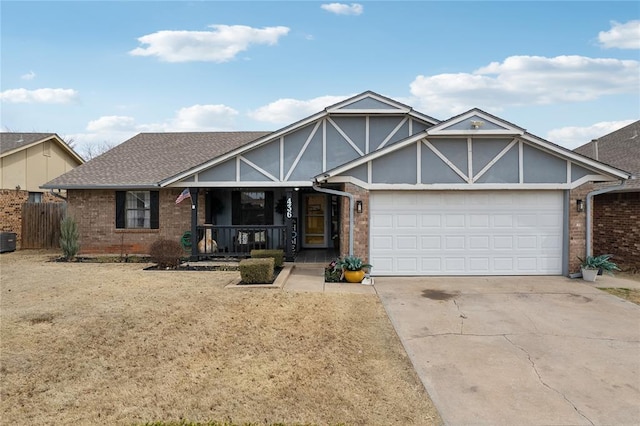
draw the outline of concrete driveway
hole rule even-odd
[[[405,278],[375,277],[375,288],[421,379],[447,425],[640,425],[640,306],[605,293],[582,281],[558,277],[439,277]]]

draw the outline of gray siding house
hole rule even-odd
[[[367,91],[274,132],[182,133],[140,134],[86,164],[44,185],[69,191],[69,211],[79,220],[83,252],[143,253],[156,238],[191,239],[192,257],[243,255],[253,248],[282,248],[293,261],[301,250],[337,247],[340,254],[353,253],[369,260],[373,275],[566,275],[578,269],[577,256],[585,256],[586,241],[584,203],[595,182],[615,182],[631,178],[629,173],[561,147],[528,133],[522,128],[476,108],[442,122],[389,98]],[[217,244],[198,248],[197,243],[208,236]],[[191,198],[175,203],[186,188]]]

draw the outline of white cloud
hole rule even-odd
[[[321,111],[327,107],[354,95],[346,96],[324,96],[315,98],[308,100],[299,100],[287,98],[277,100],[250,112],[249,116],[254,119],[260,121],[278,124],[288,124],[306,117]]]
[[[430,76],[418,75],[410,85],[411,94],[417,99],[416,103],[431,113],[439,113],[447,115],[460,113],[475,106],[491,111],[500,111],[504,106],[539,105],[569,102],[583,102],[614,94],[637,93],[640,86],[640,62],[632,60],[604,59],[576,56],[560,56],[551,58],[536,56],[513,56],[505,59],[502,63],[493,62],[470,73],[444,74]]]
[[[104,132],[113,132],[134,131],[136,130],[135,119],[127,116],[104,116],[94,120],[90,121],[87,125],[86,129],[90,132],[95,132],[99,133]]]
[[[77,142],[78,152],[83,153],[104,146],[114,146],[142,132],[218,131],[234,129],[234,119],[239,113],[232,108],[224,105],[195,105],[179,109],[174,116],[162,122],[137,124],[135,118],[128,116],[103,116],[89,122],[86,127],[87,132],[67,136]]]
[[[65,104],[73,101],[78,97],[78,92],[72,89],[48,88],[29,90],[23,88],[6,90],[0,93],[0,100],[12,103],[36,103],[59,104]]]
[[[636,49],[640,49],[640,20],[633,20],[623,24],[613,21],[611,23],[611,29],[607,31],[601,31],[598,35],[598,40],[601,46],[605,48]]]
[[[624,120],[620,121],[599,122],[587,127],[566,127],[550,130],[547,134],[546,139],[570,149],[574,149],[594,139],[599,138],[630,124],[636,120]]]
[[[166,131],[199,131],[228,130],[233,129],[234,119],[239,113],[234,109],[224,105],[194,105],[194,106],[182,108],[178,111],[176,116],[168,126],[171,130]]]
[[[135,48],[128,53],[134,56],[157,56],[161,61],[173,62],[206,61],[220,63],[232,60],[241,52],[246,50],[252,45],[258,44],[275,45],[280,38],[288,34],[289,28],[281,26],[273,27],[266,27],[261,29],[238,25],[211,25],[212,31],[160,31],[140,37],[137,41],[148,46]]]
[[[27,72],[29,73],[23,74],[20,78],[23,80],[33,80],[36,76],[35,72],[31,71]]]
[[[361,15],[363,12],[363,5],[356,3],[349,4],[351,5],[340,3],[331,3],[329,4],[322,4],[321,7],[322,9],[335,14],[342,15]]]

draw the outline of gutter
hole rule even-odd
[[[353,256],[353,245],[354,211],[354,195],[350,193],[326,188],[319,187],[317,179],[312,184],[313,189],[319,192],[335,195],[341,196],[349,198],[349,256]]]

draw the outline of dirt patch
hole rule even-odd
[[[636,304],[640,305],[640,289],[615,288],[598,288],[601,290],[611,294],[622,298],[630,301]]]
[[[240,276],[236,271],[156,273],[142,270],[147,264],[115,263],[52,263],[45,254],[20,251],[0,255],[0,336],[0,368],[2,424],[136,424],[155,421],[196,421],[230,420],[239,423],[330,424],[367,425],[390,424],[419,425],[442,424],[415,372],[376,296],[255,290],[236,291],[223,288]]]

